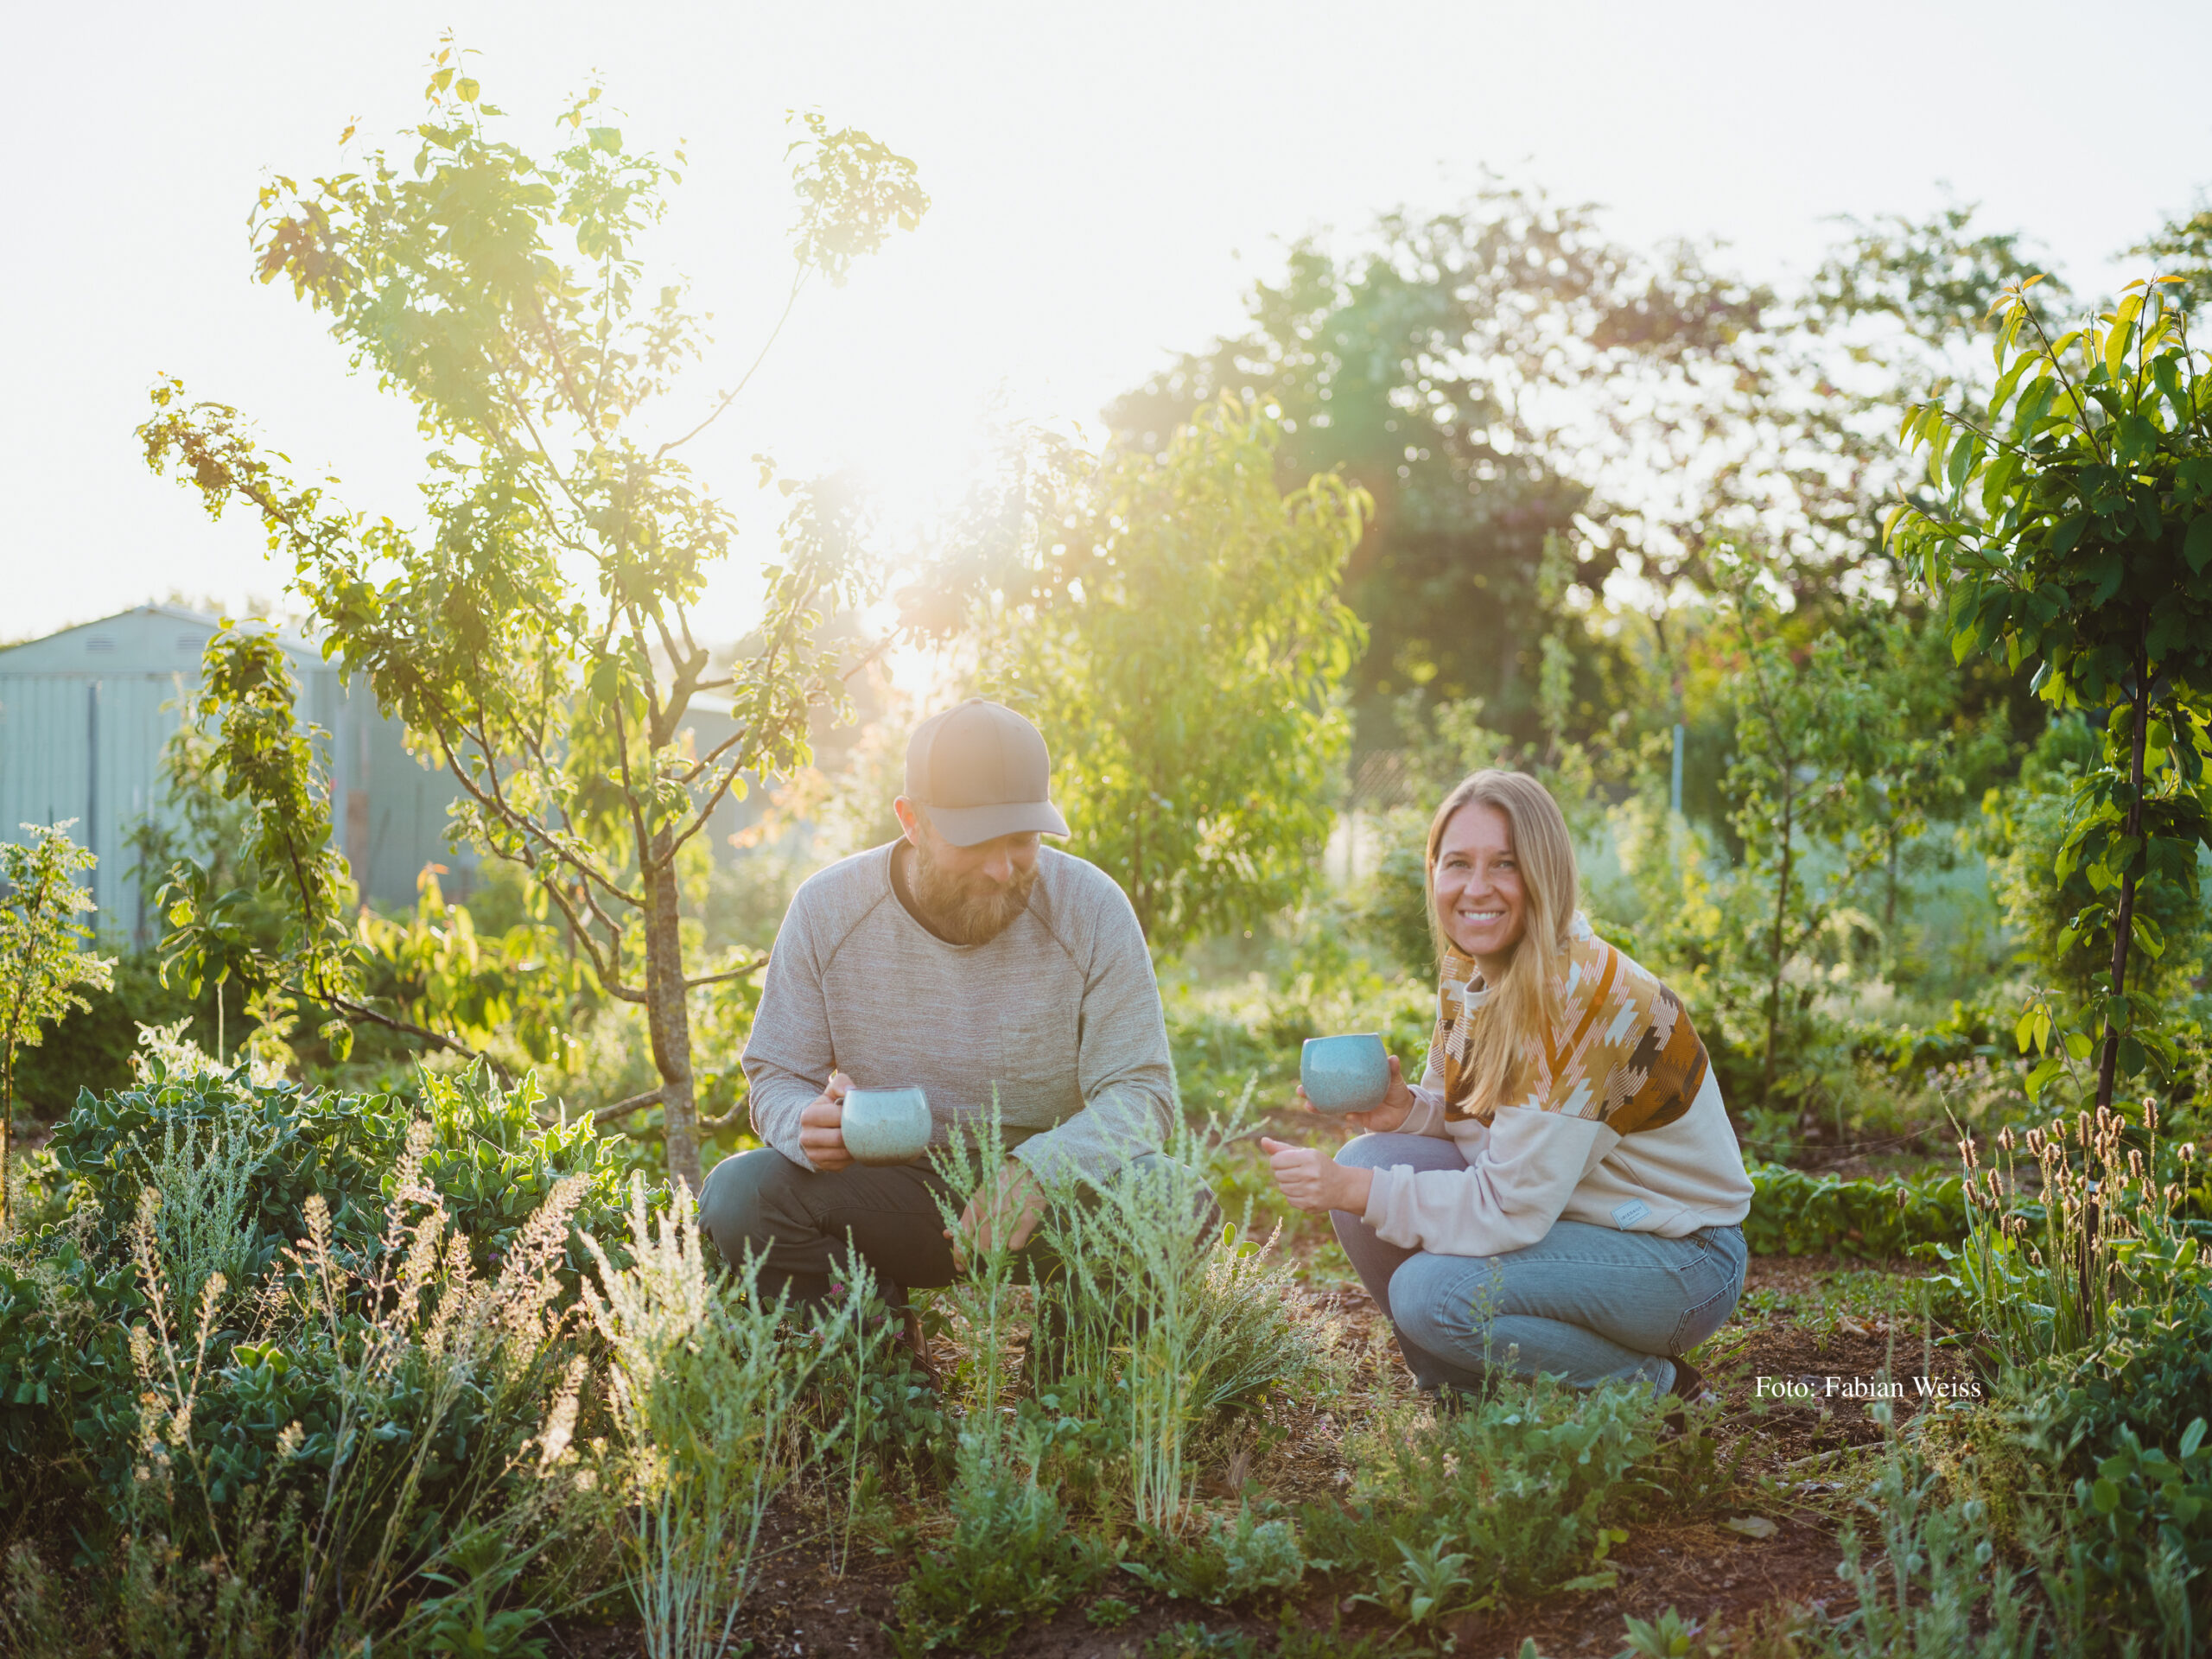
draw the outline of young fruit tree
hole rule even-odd
[[[1200,937],[1243,926],[1296,902],[1308,888],[1328,830],[1333,778],[1350,731],[1338,692],[1364,644],[1365,630],[1338,594],[1344,569],[1368,521],[1367,493],[1329,473],[1286,491],[1277,480],[1278,425],[1257,408],[1224,397],[1178,429],[1159,454],[1111,450],[1096,467],[1061,474],[1036,547],[1014,581],[1001,580],[995,614],[986,622],[998,695],[1024,704],[1051,738],[1056,761],[1055,791],[1080,849],[1123,886],[1154,954],[1167,957]]]
[[[1908,410],[1901,436],[1928,453],[1933,503],[1904,502],[1891,512],[1886,531],[1909,568],[1944,596],[1956,658],[2003,645],[2010,666],[2040,659],[2035,685],[2054,707],[2108,710],[2101,763],[2082,778],[2056,875],[2083,868],[2094,897],[2073,918],[2061,943],[2109,938],[2110,974],[2089,1000],[2084,1029],[2063,1034],[2066,1052],[2086,1060],[2101,1028],[2095,1098],[2108,1106],[2118,1078],[2170,1056],[2153,1011],[2127,988],[2131,956],[2139,946],[2155,958],[2164,944],[2141,908],[2146,887],[2197,880],[2197,849],[2209,835],[2202,783],[2212,694],[2212,375],[2163,278],[2130,283],[2115,307],[2052,339],[2029,296],[2035,279],[2009,286],[1995,304],[1999,377],[1986,426],[1933,400]],[[2019,1045],[2045,1051],[2031,1084],[2038,1090],[2063,1067],[2046,1005],[2022,1015]]]
[[[1736,749],[1725,785],[1732,806],[1729,822],[1744,843],[1745,872],[1765,913],[1753,951],[1766,987],[1761,1091],[1770,1097],[1777,1088],[1792,1008],[1784,993],[1788,968],[1839,913],[1860,872],[1852,856],[1819,858],[1814,851],[1841,852],[1866,788],[1867,731],[1879,721],[1881,705],[1846,639],[1830,629],[1801,652],[1786,638],[1758,569],[1740,559],[1719,556],[1713,563],[1730,604],[1734,637],[1728,661],[1731,700],[1736,716]],[[1801,1014],[1809,990],[1794,1005]]]
[[[94,855],[69,837],[72,820],[50,826],[20,825],[30,841],[0,844],[0,1239],[10,1236],[15,1224],[11,1179],[15,1066],[20,1049],[41,1043],[44,1027],[73,1010],[89,1009],[83,990],[110,988],[114,961],[83,950],[92,933],[78,916],[96,907],[90,895],[73,878],[93,867]]]
[[[808,758],[810,716],[844,707],[848,654],[818,635],[823,616],[860,603],[872,590],[849,512],[832,489],[784,486],[792,504],[751,642],[725,667],[696,639],[691,612],[734,536],[733,520],[681,452],[734,401],[753,370],[709,399],[676,405],[680,371],[710,343],[682,287],[648,284],[639,248],[681,175],[595,119],[595,88],[559,118],[562,147],[540,158],[503,139],[475,81],[456,76],[449,51],[440,54],[411,157],[369,156],[358,170],[265,188],[253,226],[258,272],[327,314],[356,365],[410,402],[427,448],[421,529],[338,506],[254,440],[240,412],[160,382],[143,436],[150,466],[188,480],[214,516],[235,502],[257,512],[323,645],[460,785],[454,832],[528,873],[608,995],[645,1011],[658,1086],[618,1108],[659,1107],[670,1172],[696,1187],[700,1175],[689,996],[759,966],[687,963],[679,913],[678,861],[748,777],[785,774]],[[792,150],[798,206],[785,317],[814,277],[833,283],[928,207],[912,164],[863,132],[807,116]],[[327,940],[343,891],[324,821],[262,868],[296,869],[303,942]],[[711,690],[730,704],[734,729],[703,753],[681,736],[693,697]],[[327,978],[349,969],[334,946]]]

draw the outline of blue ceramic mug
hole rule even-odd
[[[927,1152],[932,1135],[932,1121],[924,1090],[915,1087],[885,1089],[850,1089],[843,1098],[840,1129],[848,1152],[862,1166],[879,1166],[909,1164]]]
[[[1301,1051],[1300,1084],[1307,1098],[1317,1109],[1330,1114],[1372,1111],[1382,1104],[1389,1088],[1389,1058],[1380,1034],[1364,1033],[1307,1039]]]

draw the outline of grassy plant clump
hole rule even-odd
[[[2193,1147],[2160,1149],[2158,1106],[2146,1101],[2139,1124],[2107,1109],[2082,1112],[2019,1134],[2009,1128],[1997,1135],[1998,1165],[1982,1168],[1976,1143],[1962,1140],[1973,1230],[1960,1249],[1942,1252],[1951,1271],[1942,1281],[1994,1370],[2005,1433],[1998,1477],[1988,1483],[2007,1508],[2008,1529],[2040,1555],[2045,1596],[2068,1651],[2102,1652],[2126,1631],[2148,1629],[2179,1653],[2212,1618],[2212,1448],[2205,1446],[2206,1402],[2212,1399],[2212,1270],[2183,1211],[2193,1174]],[[2018,1154],[2031,1160],[2032,1180],[2023,1177]]]
[[[1286,1315],[1287,1273],[1268,1243],[1243,1238],[1233,1224],[1214,1231],[1196,1219],[1205,1208],[1201,1166],[1179,1160],[1107,1185],[1086,1201],[1059,1205],[1041,1230],[1058,1269],[1039,1286],[1037,1399],[1046,1410],[1080,1421],[1105,1486],[1089,1494],[1109,1514],[1123,1503],[1138,1525],[1173,1532],[1186,1516],[1196,1443],[1228,1410],[1306,1371],[1313,1362],[1309,1339]],[[1078,1487],[1093,1471],[1077,1470]]]
[[[2018,1364],[2104,1346],[2134,1309],[2156,1319],[2188,1312],[2210,1279],[2198,1240],[2176,1218],[2183,1185],[2160,1176],[2157,1105],[2146,1102],[2143,1146],[2131,1146],[2129,1121],[2105,1108],[2019,1133],[2007,1128],[1995,1140],[2003,1166],[1982,1167],[1974,1141],[1961,1141],[1974,1222],[1963,1250],[1942,1253],[1955,1269],[1948,1284],[1962,1297],[1970,1317],[2007,1361]],[[2026,1190],[2018,1165],[2021,1150],[2035,1165],[2037,1211],[2013,1211],[2013,1199]],[[2185,1166],[2194,1149],[2184,1146],[2173,1160]]]
[[[1192,1506],[1198,1452],[1239,1408],[1310,1371],[1314,1346],[1290,1316],[1288,1273],[1271,1249],[1215,1222],[1208,1181],[1241,1117],[1176,1129],[1166,1154],[1100,1184],[1074,1183],[1053,1193],[1028,1250],[969,1243],[969,1273],[939,1299],[960,1331],[962,1356],[948,1405],[960,1426],[947,1531],[928,1540],[900,1593],[901,1642],[912,1652],[960,1642],[988,1652],[1027,1618],[1046,1614],[1096,1585],[1122,1554],[1130,1529],[1171,1579],[1205,1582],[1207,1599],[1295,1583],[1304,1566],[1289,1522],[1251,1520],[1224,1535],[1239,1556],[1217,1572]],[[938,1160],[952,1190],[944,1207],[953,1227],[971,1201],[993,1204],[1007,1174],[995,1128],[986,1122],[976,1137]],[[1028,1357],[1017,1380],[1009,1360],[1026,1325]]]
[[[14,1246],[0,1273],[0,1492],[47,1537],[71,1535],[99,1567],[89,1617],[131,1651],[161,1652],[164,1630],[240,1653],[371,1641],[508,1640],[593,1590],[606,1554],[593,1542],[598,1495],[570,1444],[587,1375],[572,1265],[599,1194],[599,1158],[588,1130],[537,1132],[525,1094],[500,1092],[479,1073],[432,1088],[433,1117],[412,1117],[379,1097],[346,1103],[251,1080],[245,1070],[170,1077],[156,1061],[142,1088],[80,1104],[58,1135],[69,1217]],[[40,1561],[22,1556],[12,1569],[22,1607],[35,1605]],[[456,1217],[473,1217],[494,1242],[472,1235]]]
[[[1305,1577],[1308,1564],[1296,1521],[1286,1516],[1262,1516],[1246,1501],[1233,1516],[1213,1515],[1205,1531],[1187,1543],[1171,1535],[1156,1541],[1154,1562],[1127,1562],[1127,1570],[1148,1587],[1174,1597],[1218,1605],[1271,1592],[1279,1594],[1294,1589]]]
[[[958,1470],[949,1497],[950,1531],[921,1555],[897,1595],[901,1624],[893,1636],[901,1653],[917,1654],[949,1645],[988,1655],[1000,1650],[1026,1621],[1051,1613],[1100,1582],[1115,1565],[1115,1553],[1098,1534],[1075,1528],[1052,1485],[1040,1478],[1044,1449],[1034,1429],[1008,1442],[996,1425],[986,1422],[963,1437]]]

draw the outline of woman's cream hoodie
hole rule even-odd
[[[1465,1170],[1415,1171],[1405,1165],[1375,1171],[1364,1219],[1387,1242],[1442,1255],[1495,1256],[1537,1243],[1559,1218],[1677,1237],[1705,1226],[1740,1223],[1753,1192],[1706,1052],[1679,1001],[1656,977],[1593,934],[1578,914],[1561,996],[1562,1024],[1548,1042],[1520,1056],[1526,1091],[1518,1102],[1458,1106],[1473,1023],[1483,1017],[1484,987],[1471,959],[1453,952],[1443,967],[1435,1034],[1413,1110],[1397,1132],[1452,1138],[1468,1163]]]

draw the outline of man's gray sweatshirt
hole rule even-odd
[[[808,879],[795,894],[772,948],[761,1001],[743,1057],[754,1131],[791,1160],[812,1167],[800,1147],[800,1115],[838,1070],[861,1088],[919,1087],[925,1090],[941,1146],[952,1123],[976,1119],[997,1102],[1007,1146],[1044,1179],[1102,1176],[1160,1142],[1173,1105],[1173,1075],[1156,979],[1134,910],[1115,881],[1091,863],[1048,848],[1039,850],[1038,877],[1027,909],[998,937],[982,945],[954,946],[923,928],[894,893],[890,866],[895,842],[845,859]]]

